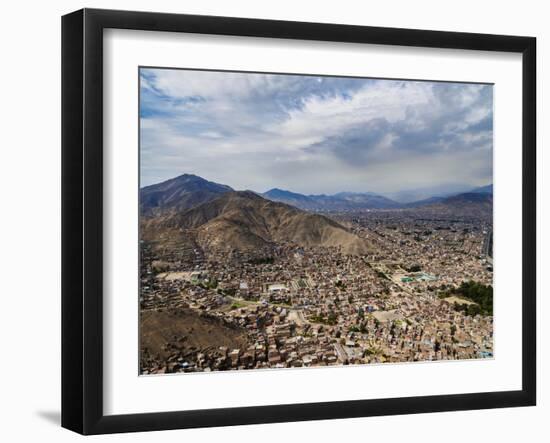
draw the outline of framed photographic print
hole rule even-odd
[[[536,246],[535,72],[536,44],[535,38],[234,18],[84,9],[62,17],[63,292],[62,297],[62,426],[84,434],[92,434],[522,406],[536,404],[535,278]]]

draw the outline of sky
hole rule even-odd
[[[250,189],[259,192],[279,188],[307,194],[331,194],[343,191],[380,193],[390,195],[403,191],[418,189],[441,190],[482,186],[492,182],[493,112],[493,90],[492,85],[416,81],[189,70],[140,68],[140,169],[141,187],[157,183],[185,173],[196,174],[208,180],[228,185],[238,190]]]

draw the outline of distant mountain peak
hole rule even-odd
[[[216,198],[223,194],[234,190],[229,186],[209,181],[199,176],[192,174],[183,174],[168,180],[142,188],[139,193],[140,203],[140,212],[144,215],[151,215],[155,213],[167,211],[179,211],[188,209]]]
[[[180,175],[175,177],[174,180],[183,179],[197,179],[203,181],[207,181],[207,180],[201,177],[194,174],[186,173],[184,173]]]

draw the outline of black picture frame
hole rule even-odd
[[[62,426],[82,434],[96,434],[280,422],[526,406],[536,405],[536,38],[526,37],[371,27],[207,16],[83,9],[64,16],[62,20]],[[308,40],[509,52],[522,54],[523,77],[522,120],[523,189],[522,282],[522,390],[510,391],[314,403],[118,415],[104,415],[103,410],[102,274],[103,258],[103,165],[103,87],[103,30],[110,28]]]

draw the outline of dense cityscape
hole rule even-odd
[[[202,247],[184,236],[169,243],[141,240],[141,374],[247,369],[278,368],[417,361],[489,358],[493,356],[492,290],[492,216],[438,216],[431,211],[421,208],[380,210],[325,214],[361,238],[367,239],[372,246],[372,253],[363,255],[344,254],[339,247],[306,247],[284,241],[258,250],[240,251],[236,249]],[[469,294],[470,286],[490,290],[490,307]]]

